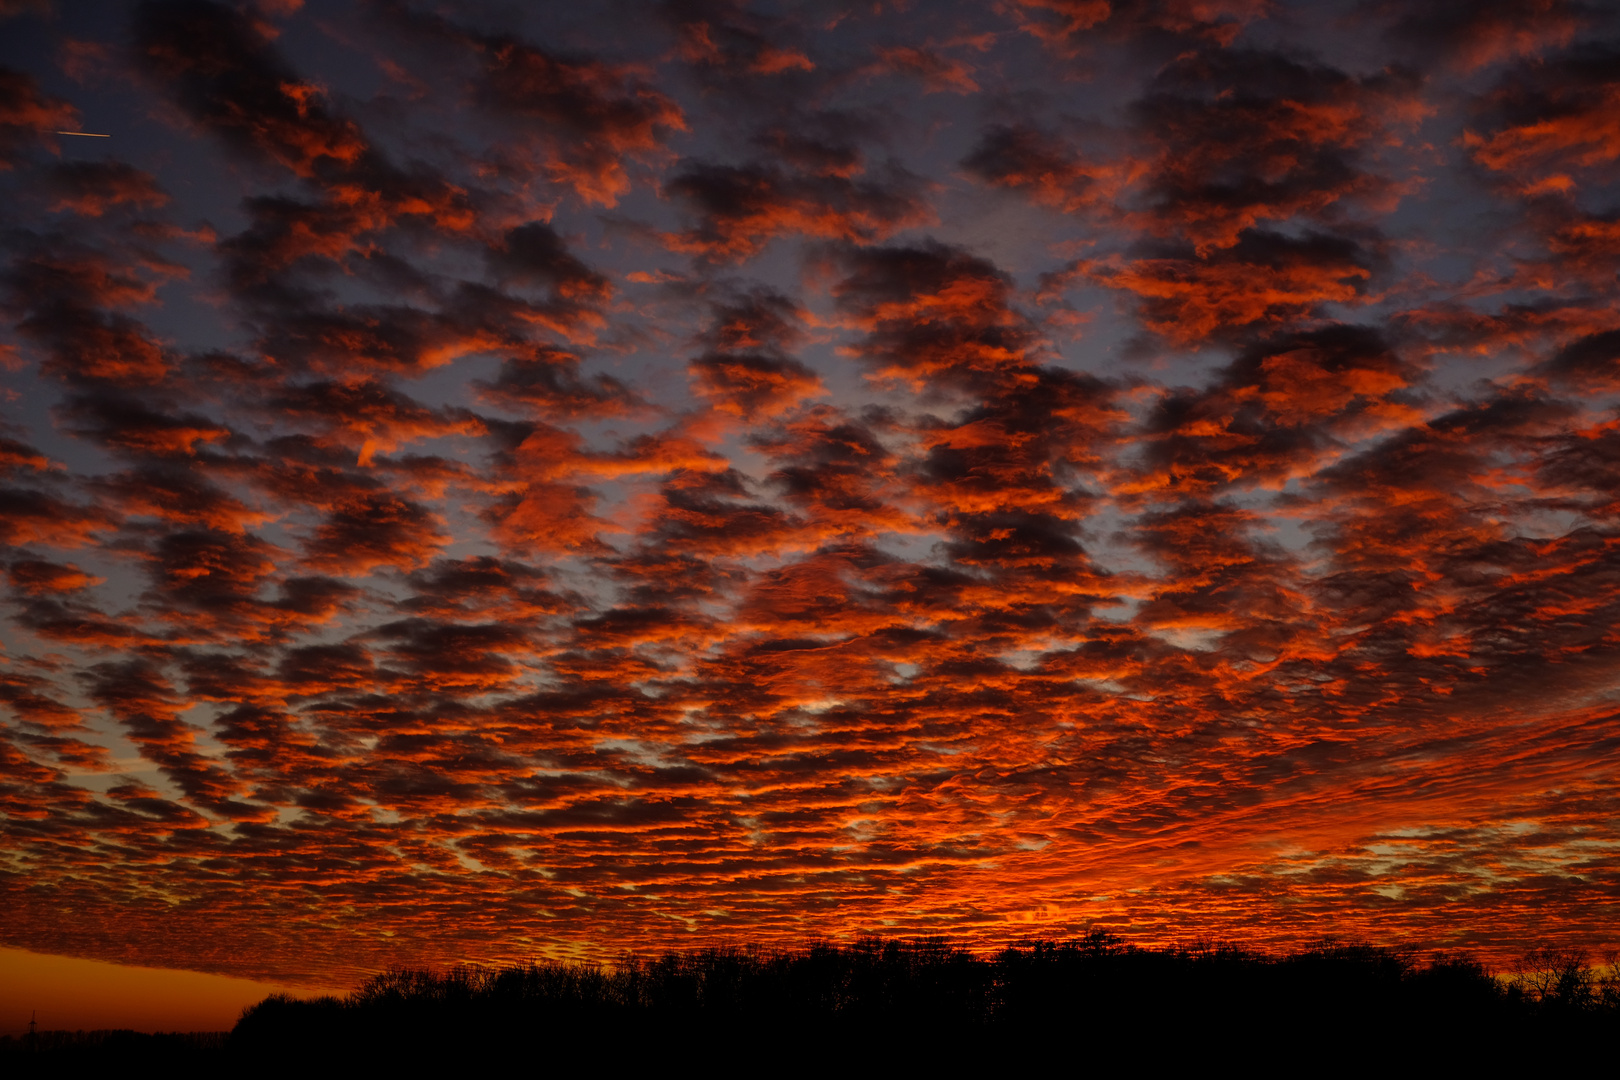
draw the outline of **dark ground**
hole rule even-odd
[[[921,1066],[991,1072],[1040,1064],[1042,1072],[1077,1073],[1219,1063],[1260,1072],[1347,1072],[1533,1065],[1538,1070],[1592,1065],[1612,1076],[1620,1059],[1620,968],[1591,966],[1579,953],[1532,949],[1513,978],[1501,979],[1467,956],[1415,957],[1373,946],[1329,944],[1279,958],[1228,946],[1142,950],[1100,933],[1076,941],[1032,944],[982,958],[940,941],[862,941],[852,946],[817,945],[789,952],[718,948],[624,962],[609,968],[547,962],[497,970],[393,971],[374,977],[345,998],[299,1000],[274,996],[249,1009],[230,1034],[42,1033],[34,1039],[0,1039],[0,1073],[58,1075],[90,1067],[183,1075],[278,1075],[503,1068],[530,1075],[560,1070],[740,1073],[872,1072]]]

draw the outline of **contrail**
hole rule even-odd
[[[57,131],[56,134],[61,135],[68,135],[90,137],[101,137],[105,138],[110,136],[109,134],[81,132],[65,131]]]

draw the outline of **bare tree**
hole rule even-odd
[[[1544,944],[1525,952],[1512,982],[1530,999],[1550,1008],[1581,1010],[1590,1008],[1598,1003],[1602,977],[1589,964],[1589,957],[1585,950]]]
[[[1595,988],[1597,1000],[1604,1009],[1613,1010],[1620,1010],[1620,949],[1607,949],[1603,955],[1603,966],[1598,969]]]

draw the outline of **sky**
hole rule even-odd
[[[345,986],[382,967],[881,935],[943,935],[976,949],[1103,928],[1144,944],[1217,939],[1282,950],[1330,936],[1507,961],[1530,944],[1620,947],[1620,30],[1614,6],[1570,0],[1161,0],[505,2],[0,0],[0,572],[0,944],[35,954],[306,986]]]
[[[277,993],[300,997],[317,996],[313,988],[280,986],[183,970],[151,968],[32,953],[23,950],[0,948],[0,1035],[24,1036],[33,1022],[35,1031],[101,1030],[177,1031],[222,1031],[231,1029],[243,1010]]]

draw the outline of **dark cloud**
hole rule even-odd
[[[1023,29],[1054,45],[1073,47],[1083,44],[1088,34],[1126,42],[1139,36],[1153,42],[1166,37],[1173,42],[1206,41],[1227,44],[1234,40],[1246,24],[1273,13],[1272,0],[1213,0],[1204,3],[1187,0],[1126,0],[1117,3],[1094,0],[1018,0]]]
[[[897,231],[932,220],[932,211],[925,197],[926,185],[917,177],[894,165],[860,178],[836,174],[799,175],[766,163],[732,166],[697,163],[686,168],[664,183],[665,192],[690,207],[697,224],[665,239],[674,250],[698,254],[718,262],[730,262],[756,255],[770,239],[781,236],[803,236],[828,240],[871,241],[884,239]]]
[[[110,531],[113,523],[105,512],[96,505],[73,502],[49,491],[30,487],[0,486],[0,538],[7,544],[17,546],[43,542],[59,547],[71,548],[83,546]]]
[[[568,188],[587,203],[611,207],[630,189],[628,162],[660,158],[671,135],[686,128],[685,117],[676,102],[633,72],[588,56],[555,53],[508,33],[487,34],[398,2],[375,4],[384,21],[438,60],[470,61],[476,71],[468,87],[468,99],[479,111],[511,128],[516,137],[490,156],[489,166],[524,183],[536,177]]]
[[[549,161],[536,154],[538,171],[553,182],[568,185],[586,202],[612,206],[629,185],[624,164],[625,157],[651,156],[661,152],[669,135],[686,127],[681,111],[672,100],[643,83],[628,80],[600,61],[556,59],[537,48],[507,40],[485,40],[483,46],[484,77],[476,92],[476,101],[492,112],[518,123],[541,122],[543,132],[560,132],[563,138],[539,136],[538,150],[556,149],[556,156]]]
[[[1161,399],[1146,427],[1145,465],[1137,490],[1173,492],[1184,495],[1259,485],[1280,485],[1293,477],[1311,475],[1348,446],[1382,432],[1398,430],[1422,416],[1419,397],[1412,392],[1423,376],[1376,332],[1365,326],[1337,325],[1275,338],[1245,351],[1208,389],[1173,392]]]
[[[573,255],[554,231],[543,223],[532,222],[507,231],[499,245],[491,250],[489,258],[493,270],[504,286],[513,283],[530,286],[540,285],[564,300],[594,300],[607,298],[611,292],[610,284],[599,274],[592,271]]]
[[[1410,58],[1426,64],[1440,59],[1468,72],[1494,63],[1553,52],[1572,43],[1577,33],[1590,27],[1596,21],[1597,9],[1591,5],[1561,0],[1443,0],[1413,8],[1390,3],[1369,4],[1369,10],[1381,18],[1391,20],[1388,36],[1408,48]]]
[[[428,562],[451,537],[441,531],[440,517],[419,504],[391,494],[375,493],[341,501],[319,525],[305,548],[305,561],[312,569],[346,575],[369,573],[382,566],[412,569]]]
[[[171,199],[151,175],[122,162],[91,162],[77,161],[60,163],[50,170],[46,183],[52,199],[51,210],[70,210],[77,214],[96,217],[122,206],[145,209],[165,206]]]
[[[142,322],[127,314],[126,310],[152,303],[164,275],[174,269],[141,252],[106,252],[76,244],[64,236],[19,233],[10,238],[18,249],[3,282],[18,333],[40,343],[47,351],[46,370],[66,382],[132,388],[160,383],[168,377],[175,358]]]
[[[976,177],[991,185],[1020,191],[1035,201],[1059,210],[1076,212],[1096,204],[1103,193],[1097,188],[1106,165],[1086,162],[1074,148],[1058,138],[1029,125],[996,124],[986,129],[976,147],[962,162],[963,167]]]
[[[1480,104],[1480,127],[1466,131],[1463,141],[1474,161],[1488,173],[1496,175],[1525,195],[1574,195],[1582,181],[1597,177],[1613,180],[1615,163],[1620,159],[1620,136],[1613,121],[1613,105],[1620,82],[1613,73],[1620,54],[1613,45],[1587,44],[1548,63],[1522,64],[1508,72]]]
[[[200,413],[167,413],[154,403],[143,401],[133,393],[104,390],[70,397],[56,411],[58,423],[82,437],[134,458],[182,458],[193,456],[210,445],[229,441],[234,434],[230,428]]]
[[[356,463],[362,467],[371,465],[376,454],[392,452],[407,444],[420,439],[481,432],[481,421],[463,410],[426,408],[395,389],[373,379],[354,379],[342,382],[324,381],[284,387],[267,406],[293,425],[309,425],[358,454]]]
[[[798,28],[789,22],[751,11],[748,5],[734,0],[670,0],[661,6],[662,15],[676,30],[680,58],[706,76],[739,78],[779,76],[796,72],[813,72],[817,66],[796,42]]]
[[[306,177],[356,166],[370,149],[353,122],[332,114],[319,87],[300,80],[273,47],[274,29],[240,10],[204,0],[166,0],[141,4],[136,10],[132,41],[140,62],[151,75],[167,84],[187,117],[241,151],[263,155]]]
[[[9,579],[12,585],[23,592],[35,595],[78,591],[89,585],[102,583],[104,579],[93,577],[72,564],[60,564],[43,560],[30,559],[13,562],[8,569]]]
[[[1425,115],[1417,78],[1398,70],[1359,80],[1320,63],[1305,62],[1283,54],[1243,50],[1206,51],[1180,58],[1156,74],[1146,95],[1132,106],[1133,118],[1157,149],[1145,184],[1146,210],[1156,231],[1188,238],[1201,250],[1233,246],[1245,231],[1264,223],[1300,217],[1323,219],[1343,215],[1347,202],[1389,201],[1392,181],[1366,168],[1365,152],[1393,140],[1402,124],[1413,124]]]
[[[45,94],[40,88],[36,79],[27,73],[0,67],[0,135],[0,169],[11,170],[21,164],[26,154],[37,147],[50,145],[55,131],[76,129],[78,113],[69,103]]]
[[[1580,390],[1602,392],[1620,387],[1620,330],[1609,330],[1584,337],[1569,344],[1537,369],[1548,378]]]
[[[931,242],[923,246],[843,250],[837,256],[847,274],[834,289],[839,305],[869,333],[861,353],[883,376],[909,379],[918,387],[935,378],[972,384],[982,380],[994,383],[1027,363],[1027,351],[1036,343],[1032,327],[1010,306],[1012,283],[996,266],[966,251]]]
[[[790,298],[760,290],[735,301],[715,305],[713,323],[704,337],[712,349],[687,364],[697,394],[712,401],[716,407],[746,420],[777,414],[825,391],[819,376],[785,351],[805,338],[800,324],[805,313]]]
[[[920,80],[928,92],[950,92],[960,94],[972,94],[981,88],[973,78],[974,68],[963,60],[946,56],[932,49],[909,46],[878,47],[877,53],[879,69],[895,74],[910,76]]]
[[[580,376],[580,357],[560,349],[540,346],[505,360],[496,379],[475,384],[481,395],[494,402],[515,407],[535,408],[542,416],[564,417],[620,414],[638,409],[644,404],[625,383],[606,375]]]

